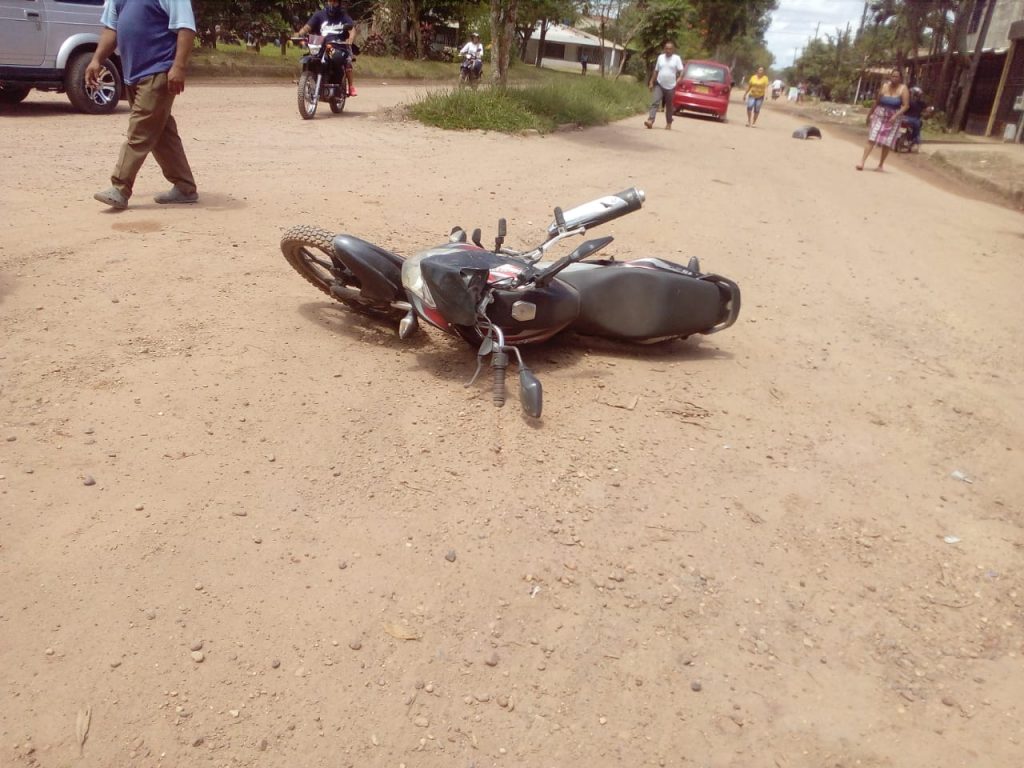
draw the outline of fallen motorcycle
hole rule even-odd
[[[461,337],[477,349],[476,372],[467,387],[476,380],[488,360],[493,373],[493,402],[501,407],[506,399],[506,370],[512,357],[518,366],[522,407],[534,418],[542,415],[542,384],[526,365],[518,346],[544,341],[563,331],[637,343],[649,343],[721,331],[735,324],[740,310],[741,294],[735,282],[718,275],[702,273],[695,257],[685,266],[654,257],[623,261],[612,259],[585,261],[612,242],[612,236],[586,240],[569,254],[551,262],[544,260],[548,251],[562,240],[586,234],[587,230],[641,208],[646,195],[633,187],[564,211],[557,207],[543,243],[525,252],[505,248],[506,222],[500,218],[494,249],[484,248],[479,228],[468,238],[462,227],[454,227],[447,243],[424,251],[407,260],[365,240],[307,225],[294,226],[282,236],[281,249],[288,262],[312,285],[353,310],[380,318],[398,320],[401,339],[416,333],[420,319],[447,333]]]

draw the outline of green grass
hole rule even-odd
[[[643,112],[648,104],[649,96],[646,90],[637,83],[567,75],[532,84],[520,84],[505,88],[482,87],[475,91],[467,88],[446,90],[427,94],[409,108],[411,116],[429,125],[454,130],[478,129],[508,132],[518,132],[532,129],[547,133],[563,123],[584,126],[600,125]]]

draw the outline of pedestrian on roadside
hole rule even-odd
[[[587,52],[583,51],[580,56],[580,60],[582,71],[582,75],[584,76],[587,74],[587,70],[589,59]]]
[[[112,187],[94,195],[95,199],[115,209],[126,209],[138,173],[148,155],[152,154],[172,188],[155,196],[155,202],[162,204],[195,203],[198,199],[196,184],[171,112],[175,97],[184,91],[187,65],[194,43],[196,26],[190,0],[106,0],[101,18],[102,30],[99,42],[85,73],[86,84],[96,88],[103,61],[117,48],[120,54],[127,93],[131,110],[126,140],[121,149],[111,180]]]
[[[884,163],[891,149],[895,147],[903,115],[909,107],[910,98],[908,89],[902,82],[901,72],[894,68],[890,73],[888,80],[881,85],[872,108],[867,117],[869,128],[868,138],[860,163],[856,165],[856,170],[861,171],[875,146],[880,146],[881,156],[876,171],[884,171]]]
[[[674,110],[674,95],[675,89],[682,78],[684,68],[682,60],[675,52],[675,44],[671,41],[667,41],[657,59],[650,78],[648,87],[652,90],[652,99],[648,119],[644,121],[645,128],[652,129],[660,105],[664,105],[667,130],[671,130]]]
[[[763,66],[757,68],[756,74],[749,77],[747,88],[744,94],[744,100],[746,101],[747,127],[755,126],[769,85],[769,81]]]

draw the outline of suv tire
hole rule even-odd
[[[16,104],[23,101],[31,89],[27,87],[4,83],[0,83],[0,103],[5,104]]]
[[[75,55],[70,62],[66,70],[64,87],[68,97],[73,106],[79,111],[91,114],[109,114],[116,108],[122,91],[122,85],[120,73],[110,59],[103,59],[98,88],[87,87],[85,83],[85,72],[92,58],[92,52],[83,52]]]

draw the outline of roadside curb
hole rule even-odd
[[[1014,208],[1024,209],[1024,184],[1018,186],[999,183],[981,174],[975,172],[957,162],[956,154],[945,150],[936,150],[928,154],[928,161],[940,171],[960,181],[982,189],[1003,199]]]

